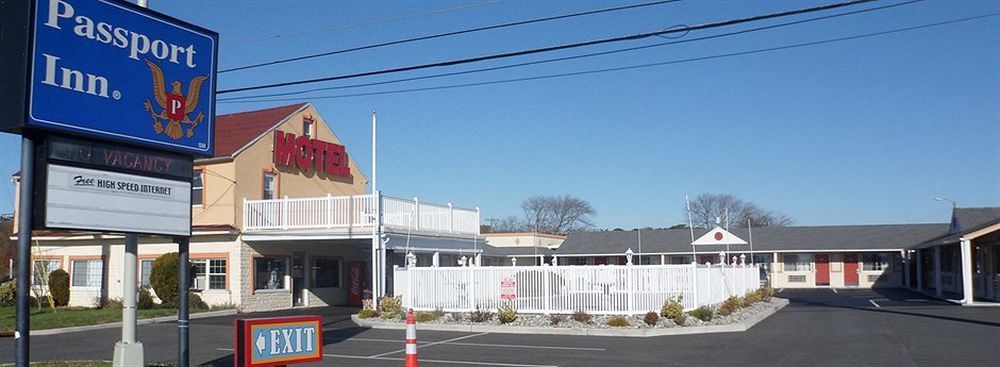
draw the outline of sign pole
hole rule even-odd
[[[178,312],[178,367],[189,367],[189,310],[188,295],[190,280],[189,241],[190,237],[181,237],[177,239],[179,254],[179,265],[178,269],[179,273],[178,282],[179,289]]]
[[[122,338],[115,346],[113,363],[114,367],[139,366],[144,365],[144,351],[142,343],[136,342],[137,317],[136,319],[137,271],[138,234],[128,233],[125,236],[124,251],[124,272],[122,288],[123,292],[122,303]]]
[[[30,249],[33,213],[34,161],[35,144],[31,137],[26,134],[22,136],[21,151],[21,174],[20,181],[18,231],[18,263],[16,287],[16,329],[15,333],[16,349],[16,367],[28,367],[30,360],[29,356],[30,336],[29,314],[30,310],[29,299],[29,290],[31,263]]]

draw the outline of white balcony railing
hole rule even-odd
[[[376,210],[380,208],[382,230],[402,232],[410,231],[423,233],[479,235],[480,214],[478,209],[466,209],[453,207],[450,203],[445,205],[420,202],[416,197],[412,200],[378,195],[380,205],[376,206],[372,195],[334,196],[307,198],[287,198],[267,200],[244,200],[243,221],[244,232],[309,229],[324,230],[371,231],[376,218]]]

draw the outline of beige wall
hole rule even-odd
[[[903,275],[902,266],[898,263],[899,253],[891,253],[894,259],[886,270],[864,270],[864,264],[863,253],[858,253],[858,288],[885,287],[903,287]],[[777,263],[772,263],[772,287],[777,288],[811,288],[816,287],[816,266],[814,254],[809,254],[812,258],[809,271],[790,271],[785,269],[783,262],[783,256],[792,254],[778,253]],[[843,253],[827,253],[830,257],[830,282],[829,287],[836,288],[845,288],[845,273]],[[805,282],[789,282],[789,276],[805,276]]]
[[[541,234],[536,235],[531,233],[488,233],[482,235],[491,246],[500,247],[529,247],[534,246],[550,248],[556,248],[562,244],[565,240],[564,236]]]

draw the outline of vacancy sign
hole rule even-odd
[[[187,182],[53,164],[48,164],[44,226],[54,228],[97,230],[120,232],[153,233],[190,236],[190,211],[191,183]]]
[[[254,319],[235,319],[236,339],[235,366],[256,367],[282,366],[286,365],[321,361],[323,356],[322,320],[321,316],[297,316],[293,317],[258,318]]]
[[[509,300],[513,300],[517,298],[517,294],[516,283],[515,279],[511,278],[505,278],[501,279],[500,286],[500,295],[501,299]]]

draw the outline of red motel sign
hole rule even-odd
[[[297,167],[304,173],[312,171],[323,172],[329,175],[341,177],[350,177],[350,171],[348,157],[344,146],[339,144],[324,141],[306,136],[298,136],[280,131],[275,131],[274,149],[274,163],[279,166],[286,167]]]

